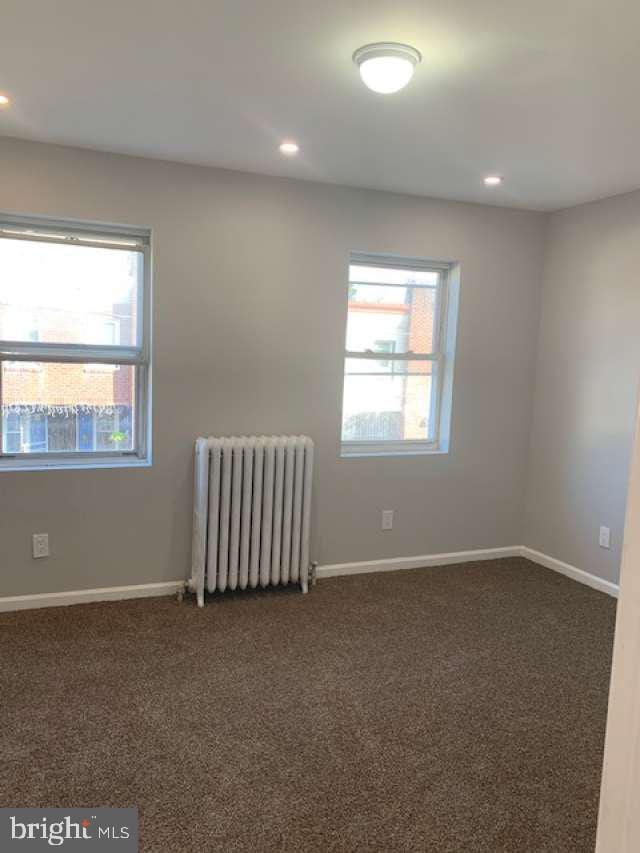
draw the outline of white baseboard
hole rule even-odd
[[[519,549],[522,556],[534,562],[568,577],[583,584],[617,598],[619,593],[619,585],[605,580],[597,576],[533,549],[524,546]]]
[[[169,581],[156,583],[49,593],[13,596],[0,598],[0,612],[60,606],[65,606],[86,603],[148,597],[156,597],[176,594],[179,588],[184,587],[184,581]]]
[[[432,555],[424,555],[412,557],[401,557],[350,563],[321,565],[317,569],[317,578],[323,578],[354,574],[392,571],[397,570],[430,567],[467,562],[497,559],[506,557],[521,556],[521,546],[512,546],[487,549],[444,553]]]
[[[355,574],[393,571],[402,569],[425,568],[453,564],[521,556],[570,578],[614,597],[618,596],[619,589],[617,585],[526,546],[510,546],[504,547],[408,557],[401,557],[369,561],[322,565],[317,568],[318,579]],[[70,605],[85,603],[173,595],[184,585],[184,581],[177,580],[164,582],[135,585],[5,597],[0,597],[0,612]]]
[[[614,597],[618,596],[619,589],[618,585],[540,552],[525,546],[509,546],[496,548],[437,554],[338,564],[320,565],[317,570],[317,578],[324,578],[354,574],[392,571],[404,569],[423,568],[452,564],[497,559],[516,556],[521,556],[545,567]]]

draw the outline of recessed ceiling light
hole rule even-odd
[[[484,184],[487,186],[497,186],[503,183],[503,176],[493,175],[489,175],[484,178]]]
[[[374,43],[359,48],[353,55],[353,60],[359,68],[361,77],[366,86],[374,92],[385,94],[395,93],[405,87],[412,78],[415,67],[422,59],[420,52],[411,46],[397,43]]]
[[[9,105],[10,104],[10,100],[8,96],[3,94],[0,94],[0,107],[4,107]]]
[[[292,141],[286,141],[281,144],[279,148],[280,152],[288,156],[293,156],[299,152],[299,148],[298,144]]]

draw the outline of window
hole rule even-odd
[[[0,217],[0,468],[38,468],[70,466],[134,465],[149,464],[149,307],[149,233],[132,229],[63,224]]]
[[[447,449],[447,429],[443,429],[443,389],[450,386],[452,360],[447,338],[447,309],[450,266],[375,256],[353,255],[349,269],[348,308],[342,418],[342,455],[367,455],[442,451]]]

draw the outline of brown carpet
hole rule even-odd
[[[320,581],[309,597],[289,589],[211,599],[204,611],[164,598],[0,615],[1,762],[0,801],[1,806],[138,806],[141,820],[141,850],[178,852],[385,851],[556,853],[593,850],[615,609],[614,600],[519,558],[499,561]]]

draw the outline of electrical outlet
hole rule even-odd
[[[394,514],[394,510],[383,510],[382,515],[381,530],[391,530],[393,527]]]
[[[48,557],[49,555],[49,545],[48,534],[44,533],[42,534],[34,534],[32,537],[33,557],[34,559]]]
[[[601,525],[599,532],[599,544],[601,548],[610,549],[610,528]]]

